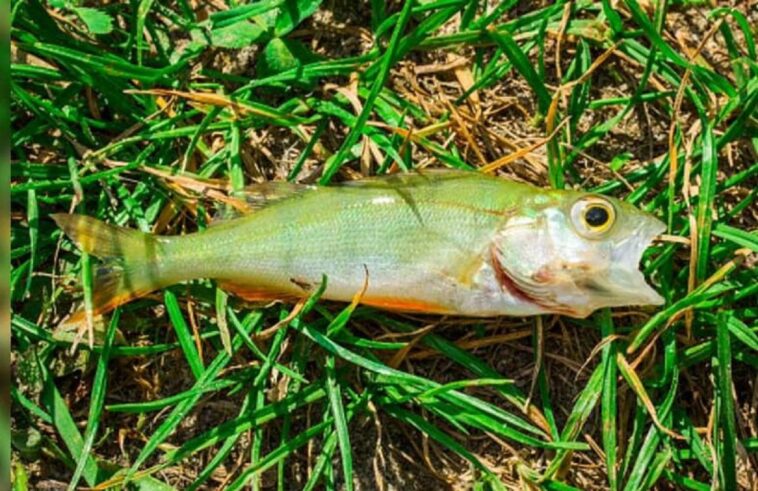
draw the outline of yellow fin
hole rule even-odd
[[[55,214],[50,216],[71,240],[82,250],[94,256],[107,259],[95,269],[93,281],[93,315],[103,314],[126,302],[145,295],[164,286],[157,274],[156,259],[160,246],[155,237],[137,230],[132,230],[107,224],[94,218],[75,214]],[[71,324],[85,320],[85,311],[79,310],[68,320]]]
[[[303,297],[292,292],[287,292],[270,288],[263,286],[257,286],[238,283],[231,281],[223,281],[218,283],[220,288],[248,302],[265,302],[277,300],[288,301],[298,300]]]
[[[414,313],[445,314],[453,313],[446,307],[425,301],[411,298],[387,297],[364,297],[360,300],[362,304],[392,311]]]

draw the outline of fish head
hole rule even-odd
[[[666,227],[661,221],[627,203],[600,195],[570,191],[546,191],[540,193],[520,212],[513,215],[499,232],[494,244],[493,268],[504,290],[525,301],[534,303],[546,312],[553,312],[583,318],[599,308],[633,305],[661,305],[664,299],[646,281],[638,266],[643,252]]]

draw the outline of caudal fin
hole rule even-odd
[[[113,226],[87,216],[72,214],[54,214],[50,216],[71,240],[82,250],[105,261],[93,270],[93,315],[103,314],[129,301],[147,294],[163,286],[159,275],[157,258],[161,252],[161,245],[153,236],[139,231]],[[67,322],[74,324],[85,320],[85,311],[79,310]]]

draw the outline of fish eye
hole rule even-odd
[[[590,197],[581,199],[575,203],[572,209],[572,219],[576,228],[580,233],[588,238],[597,238],[609,230],[613,225],[615,221],[615,210],[612,204],[608,201],[599,197]]]
[[[610,215],[606,207],[598,205],[589,205],[584,211],[584,220],[591,228],[597,228],[605,226],[610,221]]]

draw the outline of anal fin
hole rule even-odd
[[[228,292],[248,302],[268,302],[277,300],[288,301],[295,301],[303,297],[296,294],[291,291],[287,292],[285,291],[258,285],[253,285],[237,283],[232,281],[223,281],[219,283],[219,287]]]
[[[422,300],[410,298],[386,297],[364,297],[360,300],[362,304],[392,311],[409,313],[450,314],[454,313],[449,308]]]

